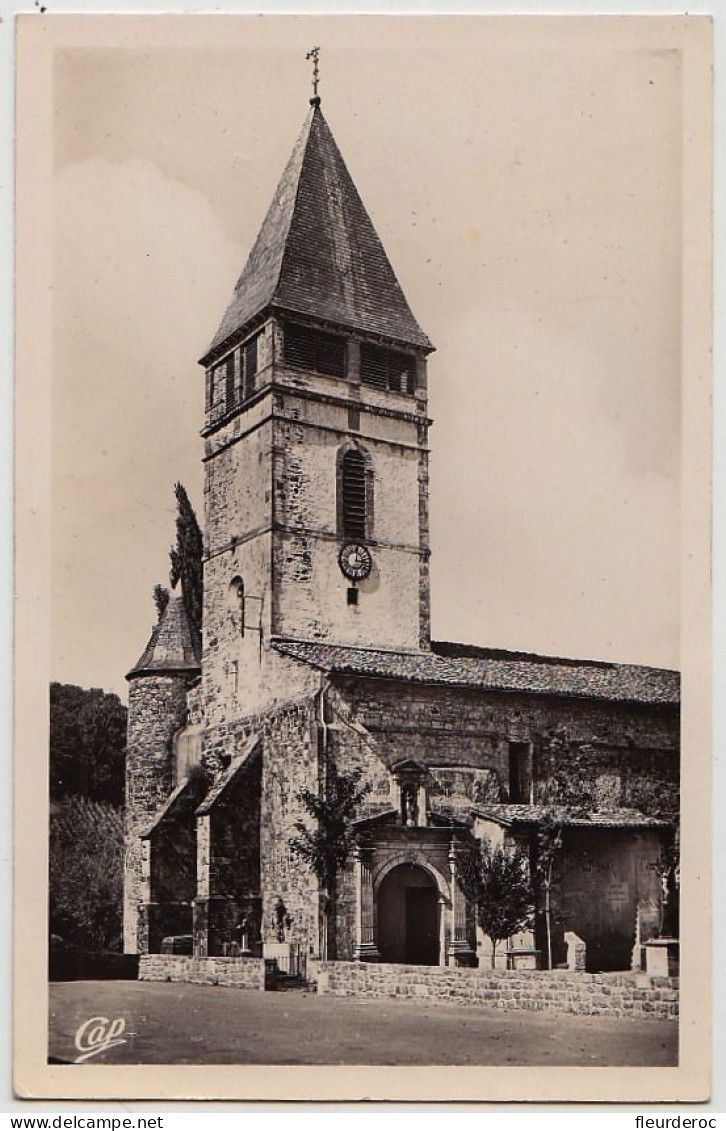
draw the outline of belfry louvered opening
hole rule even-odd
[[[205,396],[205,411],[218,418],[234,410],[241,404],[252,397],[256,390],[256,380],[259,366],[258,357],[258,346],[261,336],[261,331],[246,340],[206,373]]]
[[[284,344],[285,364],[291,367],[305,369],[327,375],[344,378],[346,369],[346,343],[345,338],[293,323],[286,323],[284,333]]]
[[[235,358],[233,354],[226,359],[225,366],[225,407],[228,412],[234,407],[237,399],[236,390]]]
[[[255,390],[255,381],[258,370],[258,347],[259,333],[247,341],[243,347],[242,355],[244,371],[243,390],[244,399],[249,399],[253,394]]]
[[[343,458],[341,470],[342,514],[342,533],[345,540],[363,542],[366,538],[366,470],[364,456],[355,449],[347,452]]]
[[[415,358],[407,354],[362,342],[361,346],[360,365],[361,380],[366,384],[382,389],[407,394],[413,394],[415,383]]]

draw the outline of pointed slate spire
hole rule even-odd
[[[170,672],[192,672],[200,670],[200,659],[196,651],[185,608],[182,594],[172,593],[159,621],[152,631],[150,639],[140,659],[127,675],[127,679],[146,674]]]
[[[206,364],[253,318],[267,308],[301,314],[431,351],[433,346],[414,318],[377,234],[356,189],[321,110],[319,98],[313,98],[311,110],[278,185],[270,207],[215,338],[201,364]]]

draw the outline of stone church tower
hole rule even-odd
[[[535,862],[537,831],[558,759],[575,766],[592,811],[569,825],[556,961],[561,961],[567,929],[586,939],[592,970],[629,964],[636,921],[640,938],[657,927],[661,894],[654,869],[669,822],[637,808],[643,798],[657,796],[662,810],[677,806],[679,681],[676,672],[546,657],[430,640],[427,357],[434,347],[416,321],[315,98],[220,326],[205,356],[203,655],[195,654],[181,596],[174,596],[129,678],[125,939],[129,951],[225,958],[270,955],[282,945],[300,961],[326,950],[340,959],[426,965],[477,965],[485,945],[465,878],[467,862],[481,841],[517,846]],[[342,867],[332,900],[289,843],[300,821],[310,824],[303,793],[326,795],[335,779],[358,773],[368,791],[355,820],[357,850]],[[519,959],[537,963],[544,943],[541,917],[531,938],[517,940]]]
[[[259,656],[271,636],[414,651],[429,644],[427,411],[426,356],[433,347],[416,322],[315,98],[218,332],[202,362],[206,370],[205,471],[205,607],[204,694],[207,705],[221,713],[267,705],[275,697],[274,678]],[[345,546],[359,548],[350,563],[340,559]]]

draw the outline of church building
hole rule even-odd
[[[489,962],[490,945],[478,926],[462,869],[479,842],[518,846],[536,863],[537,829],[554,803],[551,785],[569,771],[579,795],[560,806],[563,843],[554,902],[554,963],[566,961],[565,935],[571,931],[586,943],[588,970],[630,968],[635,940],[653,936],[662,925],[662,857],[679,803],[679,677],[676,672],[602,662],[561,659],[431,639],[427,363],[434,346],[417,322],[315,97],[219,328],[204,356],[204,604],[201,654],[179,593],[174,592],[129,680],[126,810],[125,950],[139,953],[184,952],[202,956],[248,954],[276,957],[287,973],[302,973],[309,958],[323,954],[351,961],[471,966]],[[341,869],[332,923],[319,881],[290,845],[299,821],[311,824],[302,791],[324,796],[332,778],[356,770],[369,789],[356,816],[356,846]],[[540,913],[533,934],[513,939],[501,960],[542,962],[546,951]]]

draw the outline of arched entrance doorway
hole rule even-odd
[[[377,933],[378,949],[381,962],[435,965],[439,964],[439,892],[433,877],[423,867],[406,863],[392,868],[381,882],[377,897]]]

